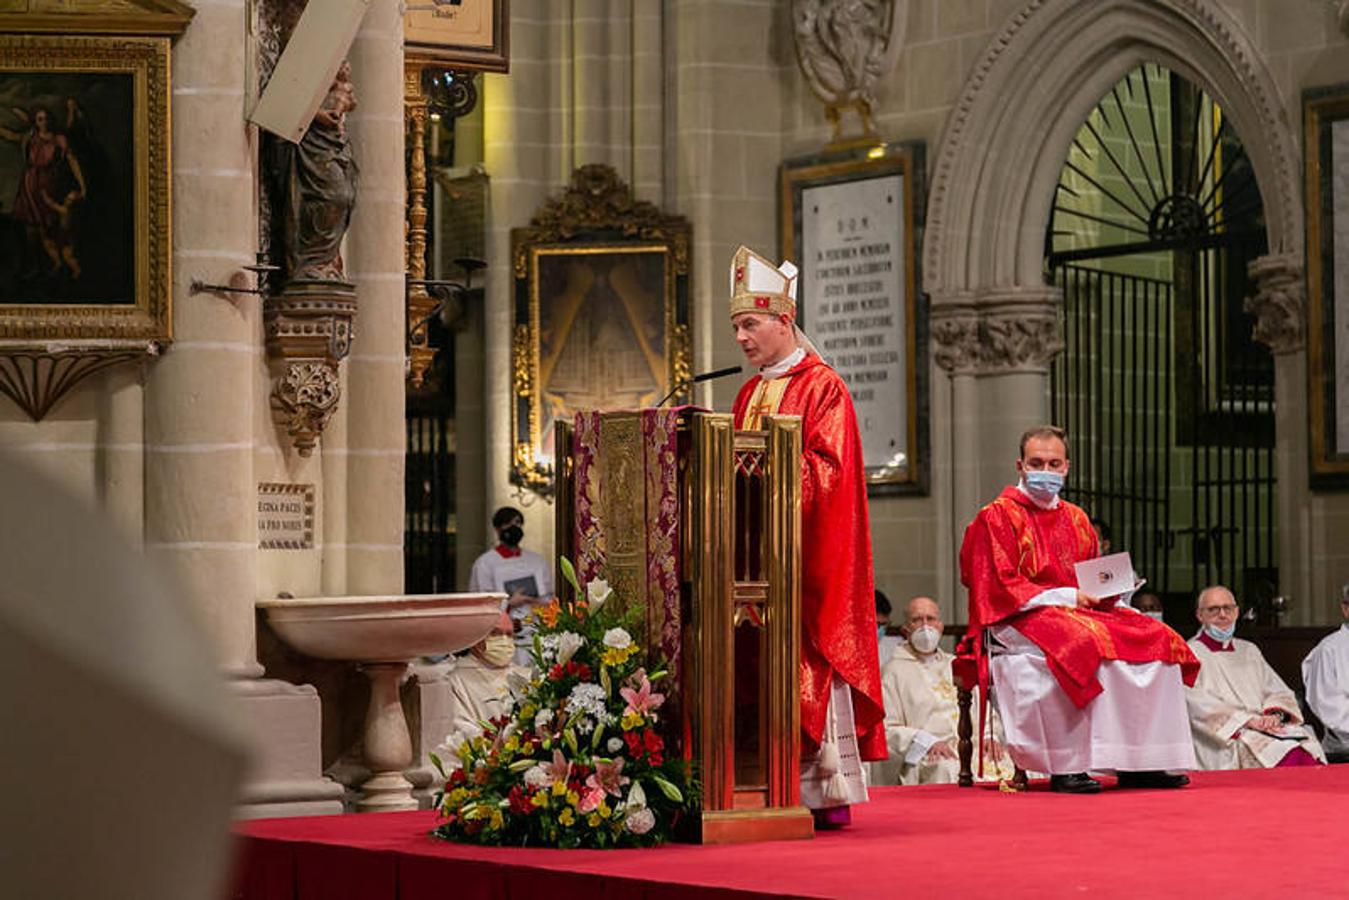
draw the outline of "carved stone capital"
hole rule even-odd
[[[1305,345],[1306,303],[1306,286],[1304,270],[1300,257],[1287,254],[1260,257],[1248,263],[1248,272],[1256,286],[1256,293],[1243,301],[1243,309],[1255,318],[1253,337],[1268,346],[1275,355],[1301,351]]]
[[[991,375],[1024,372],[1047,372],[1055,355],[1063,349],[1058,289],[1046,287],[985,293],[978,296],[934,297],[931,316],[931,329],[935,361],[951,375]]]
[[[1337,7],[1338,26],[1341,32],[1349,37],[1349,0],[1338,0]]]
[[[269,357],[281,364],[281,372],[274,385],[271,397],[273,411],[279,423],[285,426],[299,455],[308,457],[340,401],[339,362],[348,354],[354,332],[352,323],[356,312],[355,286],[342,282],[292,281],[282,294],[267,298],[264,309],[264,326]]]

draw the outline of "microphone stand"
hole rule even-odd
[[[694,375],[691,379],[680,380],[655,407],[660,408],[680,391],[694,384],[717,379],[740,373],[744,370],[741,365],[737,365]]]

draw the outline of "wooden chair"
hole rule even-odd
[[[974,726],[972,714],[972,703],[974,692],[978,684],[979,658],[975,651],[975,641],[967,633],[957,644],[955,657],[952,662],[952,677],[957,690],[958,715],[957,730],[957,749],[959,765],[958,782],[959,787],[969,787],[974,785],[974,776],[972,764],[974,749]],[[1016,790],[1025,790],[1028,785],[1026,773],[1016,765],[1011,786]],[[984,697],[984,703],[991,702],[992,677],[990,672],[988,686],[990,690]]]

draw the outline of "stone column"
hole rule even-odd
[[[1243,309],[1255,318],[1253,337],[1270,348],[1274,359],[1276,522],[1280,592],[1295,601],[1286,624],[1297,625],[1339,621],[1337,597],[1317,597],[1314,592],[1311,561],[1312,541],[1312,498],[1309,481],[1308,444],[1307,363],[1305,348],[1306,286],[1301,257],[1289,254],[1260,256],[1248,265],[1248,271],[1256,287],[1256,294],[1244,300]]]
[[[934,470],[949,472],[949,486],[938,481],[938,517],[942,533],[950,537],[954,550],[941,586],[955,597],[958,586],[958,551],[965,527],[982,505],[991,501],[1012,478],[1019,437],[1027,427],[1050,420],[1048,367],[1063,345],[1060,317],[1061,291],[1046,284],[933,295],[931,310],[933,359],[949,378],[949,409],[934,413],[934,422],[950,416],[949,459],[934,460]],[[936,390],[933,399],[947,391]],[[934,450],[942,444],[934,439]],[[958,603],[955,612],[964,614]]]
[[[346,533],[342,546],[346,560],[346,591],[352,594],[402,593],[403,587],[403,545],[405,425],[405,274],[404,216],[405,202],[402,19],[398,0],[373,0],[348,54],[359,105],[347,118],[360,175],[358,195],[344,255],[348,279],[357,285],[358,307],[352,351],[346,363],[345,405]]]
[[[227,284],[254,258],[257,236],[252,150],[244,123],[246,4],[241,0],[224,0],[203,6],[173,52],[174,200],[173,237],[174,345],[151,367],[145,397],[145,538],[147,550],[172,565],[200,607],[201,619],[216,641],[220,664],[233,676],[261,676],[253,645],[257,545],[250,385],[260,338],[259,303],[251,296],[189,295],[187,286],[193,278]]]

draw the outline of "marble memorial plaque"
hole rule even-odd
[[[258,526],[259,550],[285,550],[312,549],[314,545],[315,490],[314,484],[258,483]]]
[[[906,237],[898,211],[904,209],[904,175],[896,174],[806,188],[801,199],[801,285],[805,329],[821,353],[847,383],[855,406],[868,474],[877,470],[907,473],[911,462],[907,457],[909,411],[906,407],[907,299],[905,295]]]

